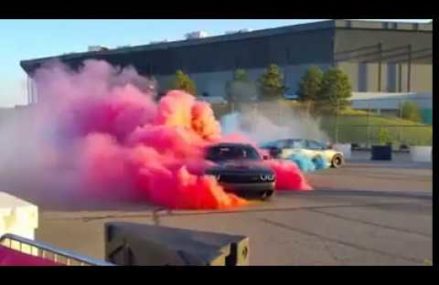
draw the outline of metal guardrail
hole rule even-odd
[[[12,234],[4,234],[0,239],[0,245],[1,245],[20,252],[52,261],[61,265],[74,266],[114,266],[114,264],[105,261],[84,256],[74,252],[67,250],[57,248],[43,242],[31,240]]]

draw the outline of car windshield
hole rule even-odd
[[[282,140],[271,141],[264,143],[261,146],[261,148],[266,148],[264,149],[271,148],[280,148],[280,149],[292,147],[301,147],[299,146],[293,146],[293,144],[299,143],[301,142],[297,140],[285,139],[280,139]]]
[[[254,148],[246,146],[212,146],[207,151],[207,159],[214,161],[237,160],[247,159],[248,160],[260,160],[261,158],[258,153]]]
[[[288,147],[291,148],[303,148],[304,146],[303,141],[298,139],[293,139],[288,141]]]
[[[271,142],[266,142],[261,144],[260,147],[265,148],[275,147],[276,145],[276,141],[269,141]]]
[[[308,140],[307,143],[307,148],[317,150],[322,150],[327,149],[327,146],[317,141],[312,140]]]
[[[286,145],[286,140],[277,140],[275,141],[271,141],[261,144],[261,148],[284,148]]]

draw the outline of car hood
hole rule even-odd
[[[273,173],[273,172],[270,167],[267,166],[260,162],[241,160],[237,160],[239,161],[227,161],[218,163],[208,168],[208,171],[217,172],[222,172],[224,171],[229,172],[233,172],[256,173]]]

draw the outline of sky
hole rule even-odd
[[[170,41],[183,39],[186,33],[200,30],[205,31],[210,35],[218,35],[230,30],[249,29],[255,30],[320,21],[319,19],[304,19],[298,20],[290,19],[280,20],[0,20],[0,38],[2,42],[0,46],[0,107],[10,107],[27,103],[26,86],[26,75],[19,65],[20,60],[59,55],[65,53],[86,51],[89,45],[101,45],[110,48],[129,45],[133,46],[146,44],[152,41],[166,40]],[[412,19],[403,21],[420,22],[429,20]]]

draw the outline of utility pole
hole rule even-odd
[[[403,112],[404,99],[399,99],[399,118],[402,119],[403,115],[403,114],[402,110]],[[398,128],[398,140],[401,145],[402,141],[402,139],[401,141],[402,135],[402,129],[400,125]]]
[[[411,70],[412,52],[412,47],[410,43],[408,46],[408,63],[407,80],[407,92],[410,92],[411,90]]]
[[[339,98],[337,98],[337,103],[336,114],[335,131],[335,143],[338,143],[339,141],[339,115],[340,107]]]
[[[381,85],[382,78],[381,80],[382,74],[382,44],[380,41],[378,44],[378,92],[381,92],[382,90],[382,83]]]
[[[401,92],[402,92],[402,62],[399,62],[398,65],[398,91]]]
[[[371,144],[370,139],[370,111],[371,113],[370,107],[370,103],[368,100],[367,113],[367,146],[368,148]]]

